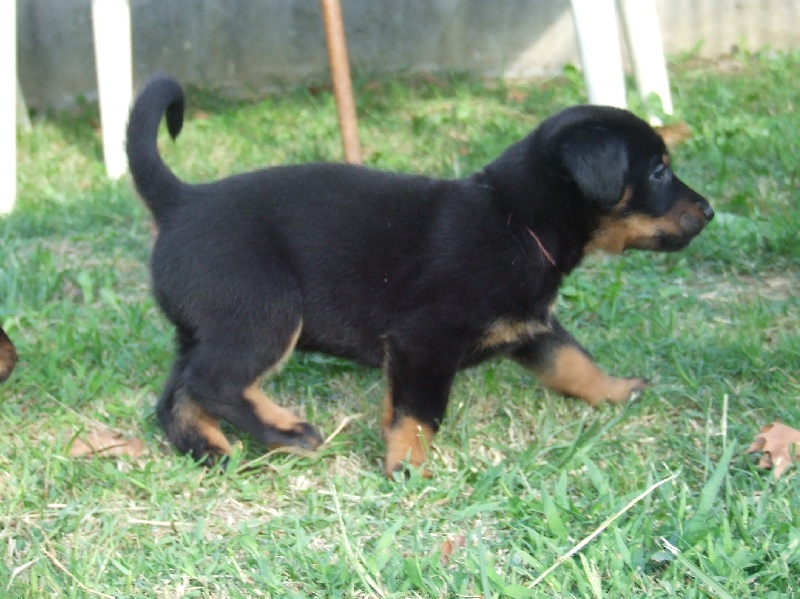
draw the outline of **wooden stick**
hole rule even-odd
[[[340,0],[321,0],[334,93],[336,101],[345,158],[349,163],[362,164],[362,158],[358,135],[357,121],[351,79]]]

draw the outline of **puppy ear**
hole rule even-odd
[[[627,174],[628,156],[627,146],[622,138],[610,131],[600,128],[581,128],[570,133],[560,146],[561,162],[567,174],[586,198],[598,204],[604,209],[611,209],[622,197]]]

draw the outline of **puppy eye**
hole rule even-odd
[[[660,180],[664,179],[668,175],[669,171],[669,167],[662,163],[657,165],[654,170],[651,174],[651,178],[655,180]]]

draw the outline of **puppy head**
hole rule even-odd
[[[2,328],[0,328],[0,382],[5,381],[11,373],[17,361],[17,354],[14,346]]]
[[[555,117],[555,123],[548,123],[548,144],[560,167],[562,176],[568,179],[587,204],[587,208],[598,213],[597,227],[585,251],[603,250],[610,253],[619,253],[627,249],[644,249],[660,251],[673,251],[685,247],[713,217],[713,211],[706,200],[682,182],[672,171],[669,157],[663,140],[648,124],[627,111],[610,107],[582,106],[564,111]]]

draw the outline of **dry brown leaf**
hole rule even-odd
[[[792,462],[792,457],[796,455],[800,456],[800,431],[779,422],[775,422],[763,427],[760,434],[756,435],[755,439],[745,453],[752,453],[760,450],[764,454],[760,460],[758,466],[764,468],[773,468],[773,474],[776,479],[780,477]]]
[[[464,534],[459,534],[452,540],[447,538],[442,544],[440,556],[440,562],[442,566],[446,566],[449,564],[450,558],[454,551],[458,548],[462,548],[466,546],[466,538]]]
[[[139,457],[144,453],[145,445],[141,439],[125,439],[109,431],[95,431],[75,440],[69,452],[70,457],[90,457],[95,456],[106,457],[127,456],[135,458]]]
[[[527,100],[529,96],[528,92],[524,90],[514,89],[507,92],[507,101],[511,103],[520,104]]]
[[[656,129],[661,136],[668,147],[674,147],[685,141],[691,137],[692,133],[688,125],[682,121],[677,122],[665,125],[657,126]]]

